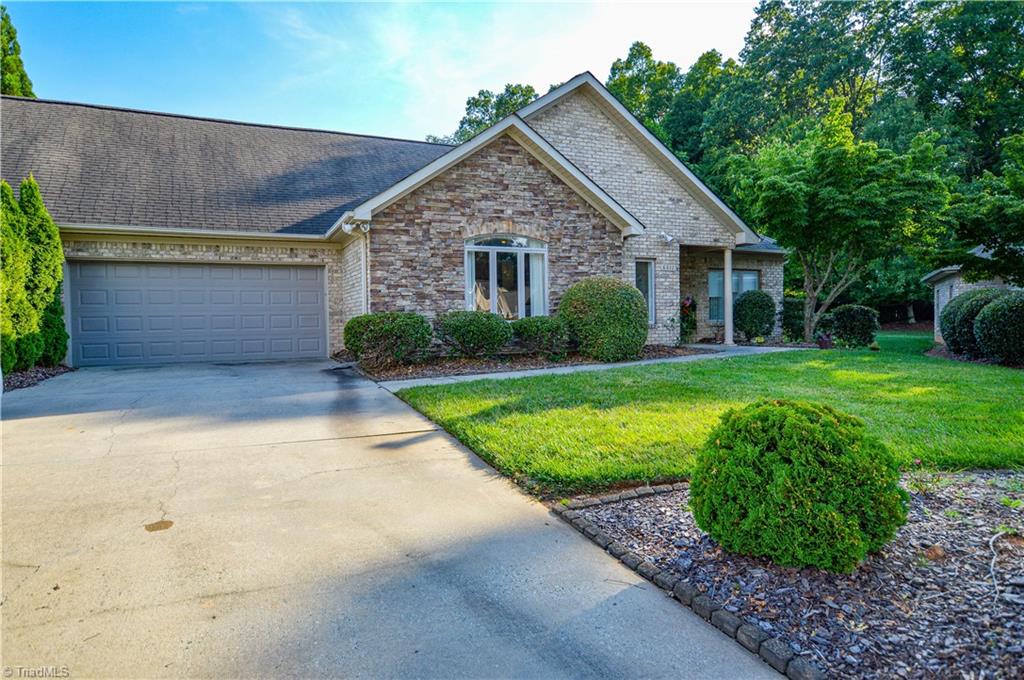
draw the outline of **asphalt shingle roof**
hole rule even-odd
[[[31,172],[39,183],[48,208],[58,224],[97,224],[179,229],[295,234],[324,234],[343,213],[449,151],[450,146],[351,134],[222,121],[81,104],[3,97],[0,112],[2,123],[2,149],[0,173],[14,187]]]

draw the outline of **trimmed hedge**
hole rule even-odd
[[[951,320],[953,345],[957,348],[955,353],[971,357],[980,357],[982,353],[975,336],[975,319],[990,303],[1007,294],[1007,290],[1001,289],[987,288],[974,290],[964,294],[968,297],[957,307]]]
[[[539,316],[523,318],[512,322],[511,325],[514,336],[525,349],[532,354],[541,354],[553,361],[559,361],[565,358],[568,347],[568,333],[564,322],[560,317]]]
[[[593,277],[584,279],[572,285],[565,293],[560,303],[558,313],[565,323],[571,340],[577,343],[582,354],[606,363],[639,358],[646,342],[648,331],[648,307],[643,295],[632,285],[611,277]]]
[[[870,553],[878,550],[894,537],[897,530],[906,520],[908,495],[899,485],[900,475],[897,460],[881,441],[866,434],[863,422],[828,406],[797,401],[765,400],[726,412],[698,454],[690,490],[692,508],[697,524],[728,551],[766,557],[783,566],[812,566],[836,572],[850,572]]]
[[[974,333],[977,346],[985,356],[1010,365],[1024,365],[1024,291],[1013,291],[1000,296],[981,309],[974,320]]]
[[[347,349],[359,360],[360,364],[371,370],[387,367],[398,364],[408,364],[417,361],[430,346],[433,336],[430,324],[422,315],[409,312],[377,312],[354,317],[347,322],[344,331],[344,340]]]
[[[743,333],[747,341],[751,341],[755,338],[771,335],[776,320],[777,312],[775,303],[769,294],[762,290],[749,290],[739,295],[734,304],[734,323],[735,329]]]
[[[58,285],[53,297],[43,313],[40,323],[40,334],[43,346],[39,362],[42,366],[54,367],[63,361],[67,353],[69,336],[66,330],[64,320],[64,308],[62,302],[62,286]]]
[[[948,302],[940,313],[939,326],[943,341],[951,353],[964,355],[966,348],[960,342],[964,336],[959,332],[957,326],[962,308],[977,297],[989,297],[995,289],[985,288],[978,288],[962,293]]]
[[[481,311],[453,311],[439,315],[435,324],[439,339],[446,345],[454,349],[462,356],[475,358],[493,355],[512,340],[513,332],[508,322],[499,315]]]
[[[847,304],[835,308],[830,314],[830,330],[834,336],[842,345],[850,347],[866,347],[875,341],[875,337],[880,328],[879,317],[876,310],[860,305]]]

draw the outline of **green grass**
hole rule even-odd
[[[929,333],[884,333],[879,336],[880,352],[842,350],[793,352],[682,364],[670,364],[503,381],[489,380],[403,390],[399,395],[463,442],[498,469],[519,480],[537,484],[542,491],[564,493],[596,489],[626,482],[670,480],[687,477],[696,451],[724,410],[762,398],[792,398],[825,402],[864,419],[870,431],[887,443],[905,464],[918,457],[926,465],[945,469],[1018,467],[1024,464],[1024,371],[931,358],[922,354],[932,345]]]

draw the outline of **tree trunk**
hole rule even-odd
[[[907,323],[912,324],[916,323],[916,321],[913,302],[907,304]]]

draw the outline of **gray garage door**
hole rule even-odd
[[[69,286],[72,357],[75,366],[149,364],[185,362],[229,362],[326,357],[323,269],[319,267],[71,261]]]

